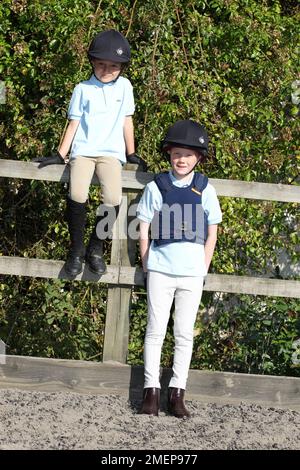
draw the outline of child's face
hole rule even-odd
[[[108,83],[117,79],[119,74],[120,74],[121,68],[121,64],[116,62],[109,61],[100,59],[94,59],[93,58],[92,63],[94,69],[94,73],[98,80],[99,80],[104,83]]]
[[[190,171],[191,171],[201,158],[199,153],[197,151],[186,148],[174,147],[169,150],[170,157],[173,173],[176,178],[181,179],[188,175]]]

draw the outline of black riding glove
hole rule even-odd
[[[127,161],[128,163],[137,164],[138,166],[138,170],[141,171],[147,171],[147,165],[145,161],[135,153],[134,153],[127,155]]]
[[[47,157],[37,157],[32,160],[34,162],[39,162],[38,168],[42,168],[49,165],[56,164],[65,164],[65,160],[64,159],[58,151],[57,153],[53,153],[51,156]]]
[[[144,286],[145,290],[147,290],[147,277],[148,273],[147,272],[143,272],[143,276]]]

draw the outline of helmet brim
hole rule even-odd
[[[186,148],[193,150],[194,150],[200,153],[205,157],[207,156],[208,152],[207,148],[202,146],[194,146],[196,145],[190,146],[183,142],[180,142],[180,140],[174,142],[167,140],[169,141],[163,141],[161,147],[162,151],[167,152],[173,147]]]
[[[112,55],[108,53],[102,52],[104,53],[98,53],[88,52],[88,55],[90,59],[94,59],[105,60],[117,63],[128,63],[130,60],[130,58],[126,57],[120,57],[116,54],[117,55]]]

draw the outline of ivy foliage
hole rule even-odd
[[[78,82],[89,77],[91,71],[86,52],[90,40],[100,30],[115,28],[126,35],[132,47],[132,62],[125,72],[133,84],[136,100],[135,129],[138,152],[147,160],[150,171],[160,171],[168,166],[159,150],[160,142],[168,126],[178,119],[195,119],[207,127],[210,137],[210,157],[203,170],[209,177],[299,185],[299,106],[300,102],[299,51],[299,3],[292,0],[164,0],[142,2],[130,0],[2,0],[0,8],[0,91],[5,87],[5,100],[0,100],[0,158],[29,161],[36,156],[47,155],[57,148],[66,124],[66,112],[73,88]],[[8,353],[101,360],[105,317],[106,288],[86,283],[72,283],[1,276],[0,336],[7,343]],[[298,303],[290,299],[271,299],[231,295],[205,294],[199,313],[192,366],[264,373],[298,374],[299,369],[291,367],[294,343],[300,336]],[[291,279],[299,278],[299,207],[295,204],[243,200],[239,198],[221,198],[223,221],[211,272],[254,275]],[[69,242],[64,215],[66,190],[61,184],[2,178],[0,187],[1,237],[1,255],[64,259]],[[133,303],[128,361],[141,364],[146,320],[145,292],[136,290]],[[90,192],[89,228],[93,223],[95,209],[99,200],[98,189],[92,188]],[[173,342],[169,329],[163,355],[163,365],[171,365]],[[202,317],[213,309],[215,313],[206,323]]]

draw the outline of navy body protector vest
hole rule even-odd
[[[162,195],[163,205],[161,211],[156,211],[151,226],[151,237],[154,241],[155,246],[158,246],[174,242],[185,241],[202,244],[204,245],[207,238],[208,229],[207,216],[202,206],[202,193],[208,183],[208,177],[196,172],[190,185],[186,187],[176,187],[172,182],[169,173],[160,173],[153,178]]]

